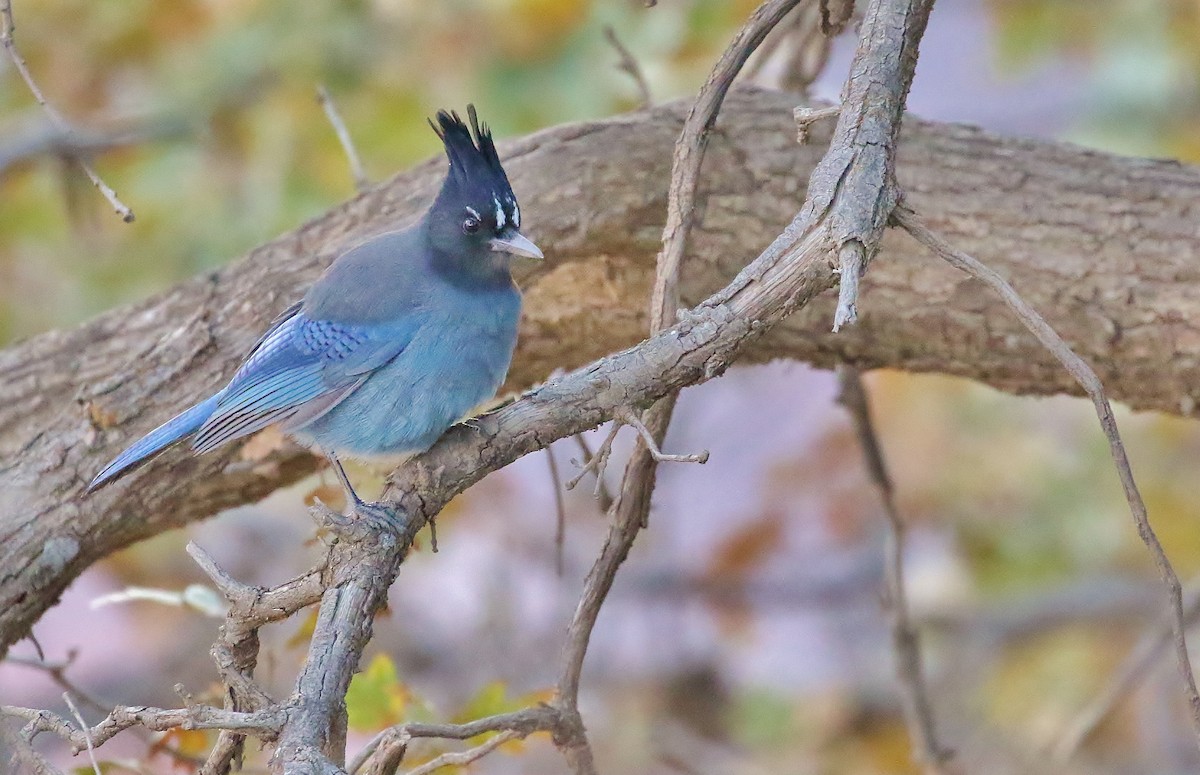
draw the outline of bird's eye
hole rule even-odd
[[[477,218],[473,216],[469,216],[462,222],[462,228],[465,234],[475,234],[479,229],[481,225],[481,221]]]

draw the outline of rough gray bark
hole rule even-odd
[[[237,449],[198,459],[171,452],[127,481],[82,500],[80,490],[96,469],[129,441],[219,384],[270,318],[289,303],[342,246],[413,217],[427,201],[441,173],[441,162],[423,165],[305,225],[215,274],[196,279],[143,303],[111,312],[72,331],[48,333],[0,352],[0,652],[23,634],[78,573],[96,559],[141,538],[262,496],[312,470],[312,458],[290,447],[256,460],[240,460]],[[1112,396],[1133,406],[1193,415],[1200,365],[1200,271],[1194,259],[1200,172],[1174,163],[1123,159],[1057,144],[1000,139],[976,130],[906,119],[896,176],[932,226],[1003,273],[1098,370]],[[520,387],[640,339],[663,214],[672,145],[686,106],[676,104],[596,123],[559,127],[510,144],[503,151],[534,235],[551,259],[525,280],[528,311],[510,385]],[[834,299],[819,299],[750,347],[743,359],[795,358],[827,366],[839,360],[969,376],[1017,393],[1075,391],[1069,377],[978,284],[928,258],[902,235],[889,233],[863,285],[859,325],[834,337],[827,333]],[[698,200],[701,210],[684,275],[683,298],[694,301],[720,286],[785,225],[805,196],[800,187],[823,152],[829,127],[816,126],[810,146],[791,144],[793,97],[761,90],[731,93],[711,141]]]

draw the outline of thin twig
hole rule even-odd
[[[652,103],[652,94],[643,72],[637,61],[627,47],[622,43],[611,25],[605,25],[604,30],[604,35],[609,44],[617,51],[619,58],[618,65],[619,69],[627,73],[634,81],[638,89],[640,100],[638,107],[646,107]]]
[[[410,722],[388,728],[376,734],[351,761],[345,771],[354,775],[376,756],[376,752],[387,746],[404,745],[411,739],[430,738],[466,740],[484,733],[511,730],[523,738],[537,731],[553,731],[559,722],[559,716],[554,708],[540,704],[516,711],[492,716],[461,724],[438,724],[418,722]]]
[[[334,130],[348,161],[356,189],[360,194],[370,189],[370,181],[366,174],[360,157],[350,134],[332,98],[324,85],[317,85],[316,90],[317,98]]]
[[[37,102],[43,109],[50,120],[64,135],[69,140],[74,134],[72,127],[54,107],[49,103],[33,78],[26,62],[16,46],[14,35],[15,27],[12,10],[12,0],[0,0],[0,15],[3,27],[0,31],[0,42],[7,51],[17,70]],[[83,156],[74,156],[75,160],[93,184],[107,200],[124,222],[129,223],[135,220],[134,212],[120,200],[115,191],[100,178],[91,165]]]
[[[797,129],[797,142],[802,145],[808,143],[812,124],[824,119],[839,116],[841,105],[835,105],[815,108],[807,105],[802,105],[793,109],[793,116]]]
[[[1146,507],[1135,481],[1124,445],[1121,439],[1112,409],[1098,377],[1092,368],[1074,352],[1049,324],[996,272],[971,256],[953,248],[939,236],[930,231],[912,210],[902,204],[894,209],[892,216],[895,222],[945,261],[982,282],[999,295],[1026,327],[1069,372],[1091,399],[1103,431],[1108,441],[1111,455],[1129,507],[1140,537],[1152,555],[1169,598],[1172,634],[1180,674],[1184,681],[1184,689],[1197,742],[1200,746],[1200,700],[1187,647],[1182,585],[1150,523]]]
[[[1051,750],[1051,756],[1058,763],[1065,764],[1071,760],[1083,744],[1115,707],[1154,667],[1172,644],[1172,627],[1169,618],[1143,637],[1122,664],[1108,684],[1079,714],[1062,737],[1057,740]],[[1200,617],[1200,579],[1193,579],[1184,591],[1184,623],[1190,628]]]
[[[607,513],[613,502],[613,498],[601,471],[597,476],[595,495],[602,512]],[[595,456],[583,434],[575,434],[573,437],[580,449],[584,467],[590,466]],[[572,463],[577,462],[572,459]]]
[[[406,775],[427,775],[445,766],[465,766],[481,758],[518,735],[514,730],[508,730],[493,737],[481,744],[465,751],[443,753],[430,761],[410,771]]]
[[[894,489],[872,419],[868,397],[859,370],[844,363],[838,367],[840,389],[838,400],[851,415],[869,477],[879,493],[888,524],[885,564],[886,590],[883,603],[890,619],[892,641],[905,721],[916,758],[929,775],[941,775],[953,757],[953,752],[939,744],[930,699],[923,672],[919,635],[911,619],[904,577],[903,554],[906,528],[895,501]]]
[[[66,672],[74,662],[78,653],[75,649],[71,649],[63,661],[53,662],[43,659],[10,655],[3,661],[13,664],[23,666],[42,671],[62,689],[79,697],[84,704],[101,713],[107,713],[110,705],[104,703],[76,684],[66,676]]]
[[[600,446],[593,455],[586,455],[578,473],[566,483],[565,488],[572,491],[587,473],[594,472],[596,478],[595,495],[598,499],[606,489],[604,482],[604,476],[611,453],[611,448],[621,426],[620,421],[614,420]],[[586,453],[586,443],[582,442]],[[612,499],[609,495],[610,505]]]
[[[236,640],[248,632],[265,624],[285,619],[300,610],[319,601],[325,589],[324,578],[326,570],[324,565],[314,568],[305,574],[270,589],[266,590],[241,583],[217,565],[214,559],[202,548],[193,542],[189,542],[185,550],[207,575],[230,604],[225,626],[237,630],[227,633],[227,638]]]
[[[189,542],[186,551],[213,582],[229,604],[225,613],[225,622],[210,652],[224,687],[223,707],[230,711],[256,711],[271,707],[274,702],[252,677],[259,655],[259,627],[263,622],[257,614],[265,609],[268,614],[282,617],[295,612],[317,599],[324,588],[319,569],[272,589],[266,590],[243,584],[218,565],[206,551],[193,542]],[[227,775],[234,764],[241,761],[246,736],[238,731],[223,729],[199,770],[198,775]]]
[[[147,707],[116,707],[100,723],[79,732],[64,718],[48,711],[0,704],[0,714],[25,720],[30,737],[45,732],[54,734],[71,744],[76,753],[84,751],[90,740],[94,746],[99,747],[120,732],[135,726],[141,726],[152,731],[164,731],[177,727],[188,729],[230,729],[250,731],[270,738],[282,724],[283,710],[277,707],[253,713],[232,712],[201,705],[178,709],[166,709]]]
[[[57,126],[48,122],[29,131],[8,136],[0,147],[0,174],[4,173],[7,169],[41,155],[50,155],[65,159],[90,158],[109,151],[180,136],[189,130],[183,122],[161,119],[153,122],[101,131],[65,133]]]
[[[564,572],[565,522],[566,524],[565,504],[563,494],[563,484],[553,449],[553,444],[546,446],[544,452],[548,465],[554,497],[556,514],[555,547],[555,560],[556,574],[561,578]]]
[[[61,688],[94,710],[106,715],[112,707],[111,703],[105,703],[70,679],[66,673],[78,656],[77,650],[70,649],[65,659],[55,662],[40,658],[11,655],[5,658],[4,662],[42,671]],[[182,762],[192,762],[193,758],[171,746],[164,745],[160,742],[159,749]],[[135,726],[133,730],[148,740],[152,739],[151,731]]]
[[[770,0],[760,5],[735,36],[716,64],[689,112],[674,150],[666,220],[662,237],[663,247],[658,255],[655,284],[651,304],[652,329],[656,330],[674,321],[678,304],[679,268],[687,248],[687,240],[696,212],[695,200],[700,171],[707,147],[707,141],[727,92],[746,61],[767,35],[801,0]]]
[[[62,696],[70,711],[75,719],[78,723],[85,740],[87,748],[87,752],[95,775],[102,775],[100,767],[95,755],[94,747],[88,726],[75,704],[70,693],[65,691]]]
[[[621,421],[637,431],[641,440],[646,446],[649,453],[656,462],[671,462],[704,464],[708,462],[710,455],[709,450],[703,450],[699,453],[687,454],[669,454],[661,451],[652,433],[635,413],[627,411],[620,414]]]

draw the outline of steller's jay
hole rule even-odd
[[[301,442],[314,445],[327,455],[355,509],[369,508],[354,491],[336,455],[367,457],[422,451],[430,446],[453,424],[495,393],[507,373],[516,339],[521,298],[509,272],[512,255],[540,259],[543,253],[520,232],[520,211],[486,125],[480,126],[473,106],[468,106],[470,129],[454,112],[439,111],[434,129],[444,143],[450,170],[431,208],[411,228],[374,237],[339,256],[299,302],[282,313],[254,347],[225,388],[144,436],[107,465],[90,484],[89,493],[189,435],[194,453],[203,453],[274,424]]]

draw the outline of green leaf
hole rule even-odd
[[[346,698],[349,728],[364,732],[376,731],[401,722],[410,698],[409,690],[399,681],[394,662],[385,654],[377,654],[364,671],[355,675],[351,682]]]

